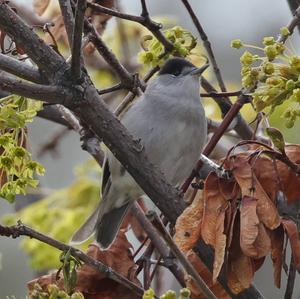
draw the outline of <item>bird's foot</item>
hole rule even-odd
[[[218,177],[223,178],[227,180],[230,180],[232,177],[231,171],[225,169],[221,166],[217,164],[213,161],[207,157],[205,155],[201,154],[200,159],[205,165],[207,165],[216,173]]]

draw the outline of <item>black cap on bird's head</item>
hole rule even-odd
[[[199,75],[199,76],[206,70],[209,65],[208,63],[199,68],[198,68],[193,64],[187,60],[183,58],[176,57],[168,60],[164,64],[159,72],[159,75],[163,75],[167,74],[175,76],[186,75],[190,74],[191,75]]]

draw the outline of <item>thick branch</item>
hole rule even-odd
[[[200,23],[200,22],[192,8],[188,1],[189,0],[181,0],[184,5],[186,8],[194,24],[197,29],[200,36],[203,42],[203,44],[206,50],[211,62],[213,66],[214,72],[215,74],[220,87],[223,92],[226,92],[226,88],[223,80],[221,74],[220,70],[218,66],[212,49],[211,44],[203,28]]]
[[[28,55],[47,76],[50,77],[65,65],[64,59],[50,47],[44,43],[44,41],[28,27],[26,23],[16,14],[8,6],[8,5],[1,1],[0,4],[0,28],[4,30],[7,34],[11,36],[16,43],[21,46]]]
[[[132,282],[123,276],[114,271],[113,269],[98,261],[90,257],[80,250],[75,248],[56,240],[51,238],[20,223],[15,226],[11,226],[7,227],[0,225],[0,235],[9,237],[16,238],[20,236],[27,236],[34,239],[38,240],[42,242],[58,249],[62,251],[70,251],[71,255],[79,259],[86,264],[98,271],[102,273],[108,278],[113,280],[119,283],[132,291],[137,294],[142,296],[144,292],[142,288]]]
[[[30,81],[37,83],[41,83],[42,81],[41,77],[37,68],[30,66],[24,62],[22,62],[16,59],[10,57],[6,55],[0,54],[0,69],[1,69],[11,74],[16,75],[16,76],[24,79]]]
[[[54,122],[67,127],[70,128],[72,128],[68,122],[63,118],[57,107],[57,105],[44,105],[43,109],[39,111],[38,111],[37,115],[41,118]]]
[[[81,63],[82,59],[81,55],[82,51],[81,52],[82,34],[83,30],[84,16],[86,8],[86,0],[78,0],[76,8],[75,23],[73,34],[72,51],[71,69],[72,77],[73,75],[75,81],[80,78],[81,70]]]
[[[46,85],[35,84],[29,83],[25,81],[19,79],[2,73],[0,76],[0,88],[1,90],[20,95],[26,97],[34,99],[46,101],[50,103],[56,103],[61,102],[62,99],[67,98],[71,95],[66,92],[62,87]]]

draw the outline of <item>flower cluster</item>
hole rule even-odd
[[[35,284],[34,288],[31,293],[30,296],[31,299],[84,299],[84,297],[82,293],[78,292],[73,293],[72,295],[68,295],[65,291],[61,290],[54,284],[52,284],[48,285],[47,289],[45,292],[39,284]]]
[[[16,194],[25,194],[28,187],[37,187],[38,181],[34,178],[35,174],[39,175],[43,175],[45,170],[43,166],[37,162],[31,159],[31,154],[27,151],[26,146],[27,135],[26,130],[26,123],[31,122],[38,111],[42,106],[41,102],[34,101],[13,95],[0,100],[0,196],[11,202],[14,200]]]
[[[187,57],[196,46],[197,42],[196,38],[188,31],[184,30],[182,27],[176,26],[172,28],[164,31],[165,37],[173,44],[174,48],[171,52],[165,53],[164,47],[159,40],[158,40],[152,35],[148,35],[144,36],[142,43],[143,51],[139,53],[138,57],[141,62],[145,65],[153,67],[163,64],[163,62],[171,56],[175,55],[183,57]]]
[[[233,40],[231,46],[236,49],[245,48],[260,51],[262,55],[254,54],[246,49],[240,59],[242,67],[241,71],[242,79],[242,86],[250,90],[253,97],[253,102],[257,111],[261,111],[267,108],[271,114],[276,107],[280,105],[284,102],[288,102],[288,107],[282,115],[285,121],[285,125],[289,128],[293,127],[295,121],[300,114],[300,57],[293,53],[281,42],[276,41],[274,37],[265,37],[262,42],[264,46],[263,48],[245,44],[238,40]],[[290,33],[288,28],[284,27],[280,29],[280,34],[287,37]]]

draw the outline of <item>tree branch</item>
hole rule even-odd
[[[1,1],[0,4],[0,27],[10,36],[11,36],[16,43],[21,46],[31,59],[36,63],[40,70],[44,72],[50,78],[66,65],[64,59],[50,47],[44,43],[44,41],[28,27],[24,21],[16,14],[13,11],[5,2]]]
[[[74,29],[74,17],[71,5],[70,0],[59,0],[59,3],[65,26],[67,34],[69,45],[71,49],[72,46],[72,41]]]
[[[187,259],[174,242],[172,238],[168,232],[165,227],[161,222],[159,218],[156,213],[152,211],[153,212],[150,211],[147,215],[147,217],[156,229],[159,234],[165,241],[168,245],[174,255],[178,259],[185,270],[193,279],[195,283],[207,298],[212,299],[217,299],[213,293],[198,273],[193,266]]]
[[[216,61],[211,45],[210,40],[209,42],[208,37],[200,23],[200,22],[192,8],[188,1],[189,0],[181,0],[184,5],[186,8],[194,24],[197,29],[200,36],[203,42],[203,44],[206,50],[211,62],[213,66],[213,69],[217,79],[219,85],[221,89],[221,91],[226,92],[226,88],[224,82],[222,78],[221,72]]]
[[[143,295],[145,289],[143,289],[115,271],[101,262],[94,259],[90,257],[80,250],[58,241],[47,236],[26,226],[19,222],[17,226],[10,226],[8,227],[0,225],[0,235],[8,237],[16,238],[20,236],[27,236],[34,239],[38,240],[42,242],[58,249],[62,251],[70,251],[71,255],[79,259],[86,264],[93,268],[97,271],[104,274],[108,278],[113,280],[141,296]]]
[[[124,67],[118,60],[114,54],[106,45],[103,41],[100,36],[95,29],[91,24],[88,24],[90,32],[90,41],[93,43],[100,54],[111,67],[118,76],[122,82],[123,86],[129,90],[134,90],[135,88],[135,83],[136,83],[134,78]]]
[[[37,68],[30,66],[24,62],[22,62],[6,55],[0,54],[0,69],[1,69],[7,72],[16,76],[35,83],[41,83],[42,79],[39,72]]]
[[[183,288],[184,286],[185,288],[184,274],[182,270],[173,260],[171,262],[170,259],[171,259],[169,249],[166,244],[163,240],[157,233],[157,232],[154,228],[150,222],[146,217],[143,211],[137,203],[136,203],[132,206],[131,211],[138,221],[144,230],[154,246],[162,257],[165,262],[166,267],[171,271]]]
[[[299,25],[300,23],[300,6],[294,11],[293,16],[293,17],[286,27],[289,29],[290,34],[292,34],[294,31],[295,27]],[[288,37],[288,36],[279,35],[277,41],[280,42],[284,43]]]
[[[98,4],[88,1],[87,3],[89,7],[93,8],[96,11],[117,17],[131,21],[136,22],[142,25],[148,29],[164,46],[167,52],[172,50],[173,48],[173,44],[164,37],[160,30],[162,28],[161,24],[159,24],[155,22],[150,19],[149,14],[144,16],[143,15],[143,10],[142,12],[142,16],[135,16],[123,13],[121,13],[115,10],[109,9]],[[144,5],[142,1],[142,8],[144,8]]]
[[[86,0],[78,0],[77,2],[75,18],[75,22],[73,34],[72,47],[71,73],[74,78],[74,81],[78,80],[81,76],[81,65],[82,59],[81,55],[82,53],[81,49],[82,35],[83,30],[84,16],[86,8]]]
[[[6,75],[0,72],[0,88],[1,90],[16,94],[33,99],[46,101],[50,103],[59,103],[62,99],[72,97],[70,93],[69,95],[64,88],[56,86],[45,85],[29,83],[12,76],[13,75]]]

